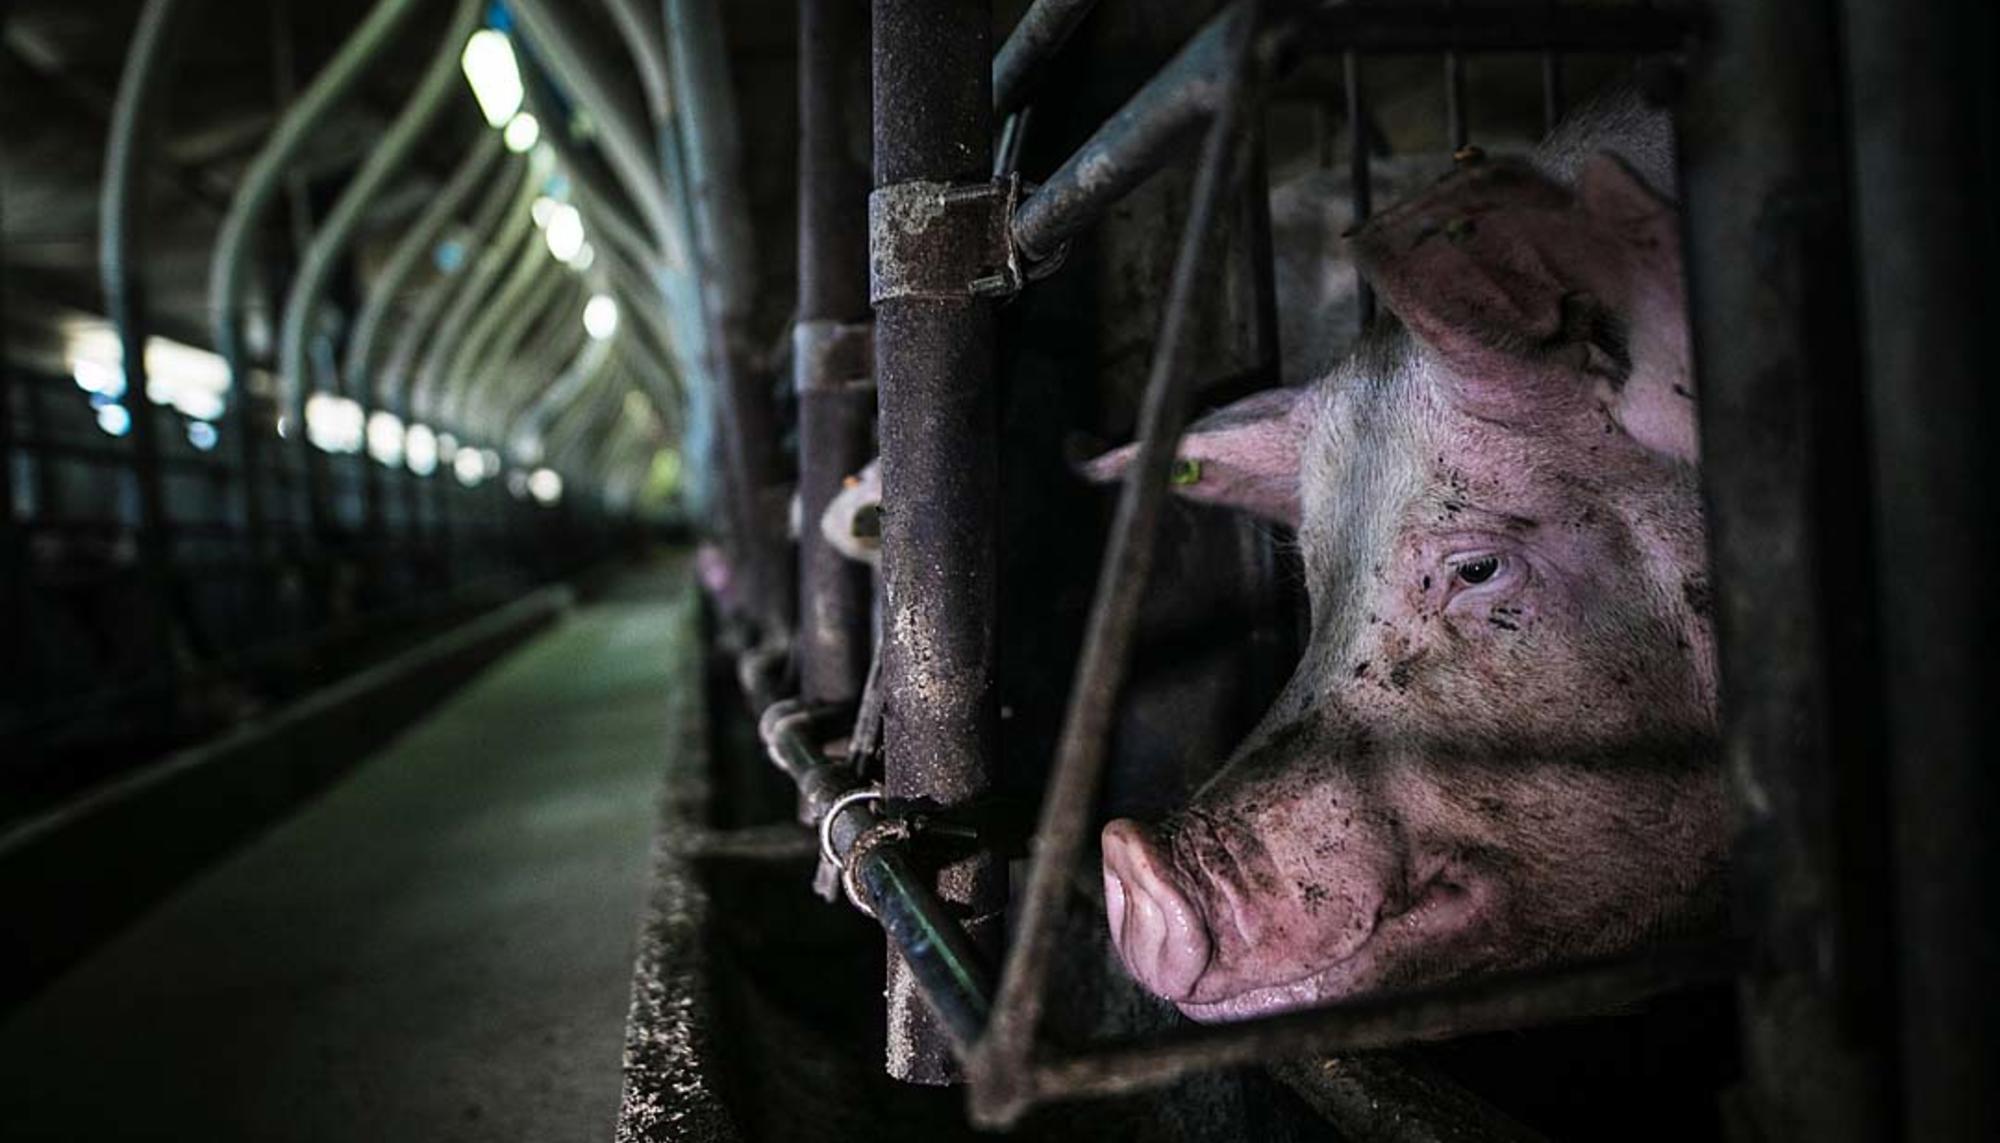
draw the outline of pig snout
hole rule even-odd
[[[1128,971],[1143,987],[1167,1000],[1189,1000],[1211,960],[1213,945],[1205,923],[1192,900],[1176,884],[1168,860],[1146,826],[1122,818],[1109,823],[1102,832],[1104,889],[1108,923],[1112,940]]]

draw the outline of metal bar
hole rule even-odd
[[[1893,816],[1903,1139],[2000,1139],[2000,1013],[1991,974],[2000,961],[2000,924],[1993,887],[2000,882],[2000,853],[1990,815],[2000,799],[1993,762],[2000,754],[1987,684],[1995,608],[1981,569],[1993,566],[1997,540],[1986,478],[1995,405],[1985,359],[1997,318],[1989,274],[1999,252],[1988,208],[1999,185],[1993,143],[1996,103],[1985,60],[1996,31],[1993,8],[1920,0],[1887,7],[1845,0],[1845,77],[1853,142],[1855,223],[1867,333],[1864,364],[1873,460],[1878,614],[1894,619],[1879,626]]]
[[[1308,14],[1275,16],[1260,55],[1268,61],[1288,56],[1295,48],[1376,55],[1444,52],[1665,51],[1683,47],[1693,27],[1684,11],[1659,9],[1556,7],[1540,3],[1466,7],[1436,3],[1328,2]],[[1184,48],[1018,208],[1014,226],[1015,240],[1030,259],[1044,259],[1177,155],[1195,130],[1214,113],[1220,76],[1220,16],[1195,35]]]
[[[558,284],[569,275],[563,265],[555,260],[538,231],[528,230],[524,250],[516,252],[507,275],[492,292],[472,309],[470,324],[442,360],[436,380],[438,418],[470,432],[466,401],[476,373],[476,366],[504,323],[519,321],[528,316],[524,309],[536,297],[546,300],[541,288]]]
[[[1353,227],[1361,225],[1372,214],[1372,192],[1367,105],[1360,58],[1355,51],[1343,53],[1343,72],[1349,132],[1349,149],[1350,203]],[[1372,287],[1365,278],[1357,275],[1356,292],[1357,321],[1360,330],[1365,332],[1374,319],[1376,304]]]
[[[210,265],[210,300],[215,349],[227,365],[236,413],[238,449],[245,475],[241,489],[252,552],[262,555],[266,529],[265,483],[254,476],[261,470],[267,424],[255,415],[256,402],[247,391],[249,371],[239,314],[250,250],[265,213],[284,176],[306,144],[424,0],[380,0],[303,93],[287,109],[243,175],[221,225]]]
[[[553,378],[543,390],[529,397],[509,419],[498,437],[514,456],[545,455],[544,428],[555,414],[570,405],[587,390],[607,364],[616,343],[614,339],[587,341],[567,368]]]
[[[1003,116],[1023,106],[1034,71],[1046,65],[1095,6],[1097,0],[1036,0],[1019,20],[992,61],[992,90],[996,117]]]
[[[799,403],[799,627],[796,642],[802,696],[813,702],[846,702],[858,699],[869,663],[871,588],[868,571],[831,548],[816,525],[826,506],[870,457],[874,395],[872,379],[837,375],[832,355],[812,352],[815,328],[836,339],[841,326],[854,327],[869,320],[867,228],[868,165],[857,161],[847,125],[854,121],[849,92],[866,91],[867,23],[865,10],[851,0],[803,0],[800,10],[799,304],[793,367]]]
[[[445,185],[401,239],[371,283],[371,291],[357,319],[348,343],[343,370],[350,392],[368,408],[386,407],[373,361],[375,346],[404,290],[419,269],[431,260],[439,240],[480,186],[487,185],[506,152],[499,132],[481,130]]]
[[[514,0],[510,7],[541,59],[594,118],[604,156],[617,180],[631,197],[654,240],[658,252],[671,266],[687,265],[673,220],[674,212],[661,179],[656,152],[644,127],[644,112],[634,108],[609,78],[624,71],[603,58],[580,23],[581,11],[555,0]]]
[[[1029,1071],[1068,888],[1094,814],[1115,704],[1127,669],[1141,600],[1146,590],[1175,447],[1185,423],[1191,371],[1182,345],[1190,335],[1196,291],[1225,204],[1237,184],[1244,154],[1236,138],[1256,86],[1251,75],[1261,12],[1257,3],[1240,0],[1221,15],[1219,51],[1223,66],[1219,108],[1205,139],[1140,413],[1138,453],[1124,484],[1100,573],[1051,778],[1044,791],[1027,889],[1020,905],[1017,932],[1005,964],[994,1020],[973,1064],[973,1116],[980,1123],[995,1126],[1013,1122],[1035,1097],[1036,1081]]]
[[[777,415],[771,386],[748,362],[756,263],[741,169],[741,139],[720,10],[715,0],[665,0],[678,130],[671,135],[693,218],[706,363],[719,399],[723,447],[732,467],[738,570],[745,575],[764,639],[789,639],[796,599],[791,583],[794,567],[784,540],[785,503]]]
[[[1879,657],[1868,641],[1874,590],[1867,553],[1871,528],[1848,201],[1847,145],[1838,111],[1839,45],[1832,7],[1781,0],[1742,0],[1712,9],[1713,35],[1689,76],[1682,155],[1690,308],[1720,667],[1723,748],[1734,801],[1736,914],[1753,945],[1740,990],[1748,1135],[1840,1141],[1889,1138],[1885,1023],[1875,1004],[1894,989],[1884,946],[1895,929],[1868,868],[1881,854]],[[1872,826],[1852,810],[1874,808]]]
[[[1312,1058],[1271,1065],[1268,1069],[1337,1129],[1342,1140],[1357,1143],[1546,1143],[1545,1137],[1487,1104],[1483,1099],[1409,1053],[1384,1052]]]
[[[328,482],[327,455],[312,444],[307,428],[306,407],[315,386],[307,350],[325,289],[376,197],[401,170],[459,86],[459,55],[466,40],[477,26],[483,6],[482,0],[458,0],[439,47],[409,99],[343,191],[309,245],[284,306],[279,337],[279,370],[280,406],[299,429],[296,439],[307,477],[307,505],[317,531],[324,535],[336,526]]]
[[[1316,51],[1357,51],[1367,54],[1429,54],[1447,51],[1488,54],[1523,53],[1646,53],[1676,50],[1684,46],[1699,14],[1685,4],[1642,7],[1635,5],[1555,5],[1537,0],[1500,4],[1458,4],[1450,0],[1419,2],[1400,0],[1324,0],[1302,23],[1301,48]]]
[[[1033,1067],[1032,1092],[1039,1099],[1113,1095],[1155,1087],[1196,1072],[1309,1055],[1375,1050],[1487,1031],[1515,1029],[1588,1017],[1642,1001],[1696,982],[1725,979],[1738,963],[1732,949],[1713,946],[1663,951],[1642,959],[1625,958],[1540,972],[1493,976],[1408,996],[1387,995],[1237,1024],[1209,1025],[1043,1061]]]
[[[167,674],[165,719],[173,719],[177,658],[173,641],[176,591],[173,567],[173,541],[162,485],[156,406],[150,396],[145,359],[145,305],[138,276],[134,271],[140,208],[139,184],[148,141],[154,137],[150,113],[159,107],[158,90],[174,73],[178,26],[183,9],[178,0],[151,0],[139,17],[116,98],[107,139],[101,207],[100,257],[105,302],[120,341],[125,387],[122,401],[131,419],[131,460],[140,506],[139,546],[147,590],[146,621],[158,668]],[[12,518],[14,507],[11,500],[0,502],[0,511]]]
[[[907,966],[912,982],[959,1058],[967,1056],[985,1028],[992,1008],[991,974],[978,947],[954,915],[955,910],[912,870],[902,841],[871,842],[867,838],[884,820],[868,800],[837,805],[842,797],[857,788],[852,771],[829,764],[815,737],[832,717],[851,708],[788,699],[767,709],[759,723],[770,761],[799,787],[800,821],[823,829],[829,847],[842,866],[853,862],[855,878],[898,960]],[[838,807],[832,821],[823,820]]]
[[[402,326],[375,382],[386,396],[385,405],[408,424],[419,420],[416,404],[416,366],[420,355],[433,343],[437,325],[463,288],[486,249],[496,240],[496,230],[517,211],[525,211],[541,182],[530,161],[504,165],[499,178],[490,183],[466,230],[460,266],[432,283]]]
[[[561,374],[567,363],[574,360],[588,334],[580,317],[592,292],[581,277],[566,277],[561,281],[569,288],[558,291],[534,324],[522,323],[512,330],[495,346],[491,356],[495,380],[485,414],[474,423],[477,430],[498,444],[506,442],[509,423],[534,392]]]
[[[883,683],[889,700],[884,789],[893,800],[937,807],[960,805],[985,795],[994,782],[998,702],[994,691],[998,508],[998,403],[993,382],[995,303],[987,298],[892,297],[876,304],[876,353],[882,472],[885,490],[881,562],[885,599]],[[873,9],[873,134],[877,189],[909,182],[984,183],[992,167],[991,0],[877,0]],[[901,958],[894,958],[889,979],[889,1073],[910,1082],[952,1083],[958,1075],[944,1033],[918,998],[915,982]],[[1006,865],[984,852],[951,864],[938,873],[938,894],[968,916],[976,942],[997,943],[1007,899]]]
[[[446,367],[480,316],[481,308],[507,271],[519,273],[521,266],[547,256],[545,245],[533,223],[531,207],[541,188],[549,164],[531,155],[527,177],[499,225],[497,234],[460,281],[455,282],[456,292],[429,341],[412,379],[411,406],[426,420],[444,415]]]
[[[666,36],[660,4],[638,0],[603,0],[613,22],[625,43],[646,96],[648,118],[657,130],[663,130],[670,122],[672,105],[666,51]]]
[[[1212,20],[1017,209],[1013,226],[1014,240],[1031,259],[1044,260],[1159,169],[1184,152],[1183,143],[1213,114],[1224,79],[1232,7]]]

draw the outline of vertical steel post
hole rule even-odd
[[[843,557],[820,536],[818,522],[826,506],[869,457],[874,394],[871,378],[856,371],[866,364],[869,310],[866,235],[870,174],[865,139],[851,138],[849,111],[867,99],[867,11],[860,0],[803,0],[800,8],[799,315],[795,332],[794,377],[799,399],[800,500],[798,656],[801,694],[808,702],[843,702],[858,699],[868,666],[870,589],[867,569]]]
[[[1844,0],[1845,58],[1856,178],[1854,193],[1873,467],[1880,644],[1894,813],[1903,1138],[1910,1140],[2000,1139],[2000,994],[1991,977],[2000,957],[2000,848],[1992,823],[2000,802],[2000,726],[1988,710],[1996,607],[1985,581],[1997,555],[1988,471],[1995,403],[1990,376],[1990,333],[2000,319],[1992,278],[2000,237],[1989,207],[1996,190],[1996,103],[1987,60],[1999,20],[1990,6],[1919,0],[1891,5]]]
[[[140,509],[139,548],[148,604],[147,619],[157,669],[164,678],[163,709],[165,720],[172,721],[177,698],[176,655],[173,643],[176,588],[172,564],[173,546],[161,472],[158,411],[149,394],[145,361],[145,301],[135,262],[145,147],[152,136],[150,119],[159,111],[158,85],[174,71],[177,23],[183,8],[174,0],[156,0],[143,10],[114,106],[106,153],[100,254],[107,308],[120,340],[125,386],[123,402],[130,416],[133,471]]]
[[[665,0],[670,56],[680,129],[666,140],[686,178],[685,189],[698,233],[694,251],[700,275],[707,358],[724,421],[723,446],[733,470],[731,488],[737,511],[737,553],[766,641],[789,637],[794,599],[791,563],[783,536],[782,461],[778,446],[780,429],[769,376],[752,364],[749,326],[756,285],[754,242],[742,172],[742,145],[720,5],[713,0]]]
[[[1882,871],[1886,862],[1881,793],[1878,658],[1871,644],[1868,484],[1835,24],[1832,0],[1739,0],[1710,8],[1712,38],[1689,77],[1683,148],[1691,327],[1698,375],[1722,696],[1724,756],[1736,806],[1735,862],[1739,916],[1752,952],[1741,981],[1746,1137],[1852,1141],[1885,1139],[1890,1018],[1880,1008],[1891,993]]]
[[[891,799],[906,805],[944,808],[978,799],[992,787],[998,705],[994,691],[998,490],[993,301],[965,297],[894,297],[876,303],[876,358],[884,489],[882,551],[885,597],[883,682],[888,700],[884,789]],[[991,169],[991,0],[877,0],[873,7],[873,118],[875,181],[878,192],[906,182],[984,184]],[[892,955],[888,992],[890,1073],[909,1082],[945,1083],[957,1077],[946,1037],[925,1008],[903,963]],[[970,933],[990,949],[999,934],[1006,897],[1005,866],[988,854],[947,865],[938,878],[939,895],[964,912]]]

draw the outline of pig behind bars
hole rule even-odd
[[[1262,393],[1191,426],[1180,450],[1199,477],[1178,491],[1296,527],[1311,601],[1311,639],[1292,679],[1262,723],[1184,808],[1156,826],[1118,819],[1102,831],[1108,929],[1126,967],[1143,986],[1201,1020],[1223,1020],[1620,950],[1719,925],[1724,898],[1725,806],[1715,746],[1716,692],[1690,374],[1667,123],[1628,97],[1584,113],[1528,160],[1474,160],[1352,235],[1350,252],[1400,324],[1372,334],[1318,384]],[[1111,480],[1130,462],[1129,446],[1092,462],[1090,475]]]

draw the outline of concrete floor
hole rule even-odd
[[[188,885],[0,1025],[0,1140],[608,1140],[618,1102],[622,1033],[661,764],[670,662],[689,649],[688,599],[670,568],[634,576],[517,650],[321,798]]]

